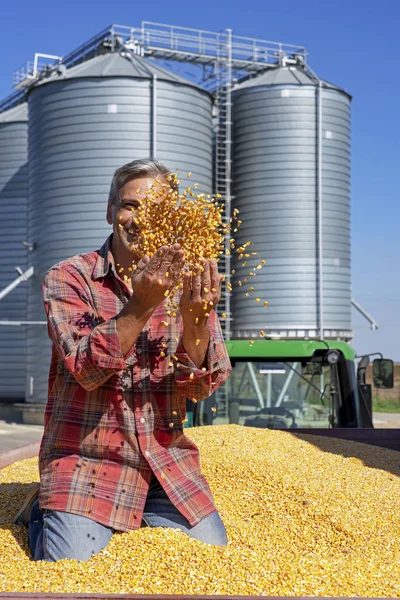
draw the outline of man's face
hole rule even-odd
[[[110,203],[107,210],[107,219],[108,223],[113,225],[113,243],[135,255],[131,258],[137,257],[137,249],[138,231],[133,219],[137,214],[137,209],[139,205],[139,201],[144,199],[149,190],[154,186],[153,190],[162,184],[155,184],[155,178],[151,177],[143,177],[128,181],[120,191],[119,200],[117,198],[112,206]],[[151,198],[157,203],[161,202],[161,198]]]

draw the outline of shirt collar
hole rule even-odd
[[[100,278],[105,277],[109,274],[110,268],[112,272],[116,277],[116,271],[114,258],[111,251],[112,233],[106,240],[102,247],[97,251],[98,256],[97,257],[95,265],[92,272],[92,277],[94,281]]]

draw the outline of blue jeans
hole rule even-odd
[[[81,561],[86,561],[106,547],[116,530],[85,517],[65,512],[48,510],[44,512],[40,510],[38,500],[33,505],[30,517],[28,540],[33,560],[56,561],[62,559],[75,559]],[[149,489],[144,510],[142,526],[177,528],[194,538],[209,544],[223,546],[227,545],[226,530],[217,511],[201,520],[198,524],[192,527],[184,516],[173,505],[157,480],[153,479]]]

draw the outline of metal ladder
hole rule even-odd
[[[218,39],[217,55],[215,65],[216,91],[214,95],[215,118],[214,141],[215,139],[214,158],[214,192],[221,195],[224,206],[223,219],[225,223],[229,223],[231,217],[232,155],[232,100],[231,96],[232,78],[232,35],[230,29],[225,33],[219,34]],[[229,340],[231,336],[231,294],[229,287],[231,280],[231,249],[228,235],[225,240],[225,249],[220,260],[220,269],[225,275],[225,280],[222,285],[222,292],[221,299],[217,308],[217,312],[221,320],[221,324],[225,340]],[[221,319],[222,313],[226,313],[226,318]]]

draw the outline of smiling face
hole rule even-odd
[[[138,231],[134,223],[133,218],[137,213],[137,209],[139,205],[138,201],[143,200],[148,192],[155,183],[155,177],[141,177],[129,181],[120,189],[119,198],[115,199],[113,204],[109,203],[107,210],[107,222],[113,226],[113,240],[112,247],[114,256],[117,254],[119,262],[127,257],[130,262],[138,260],[137,244]],[[159,200],[155,199],[155,202],[161,202],[161,197]]]

